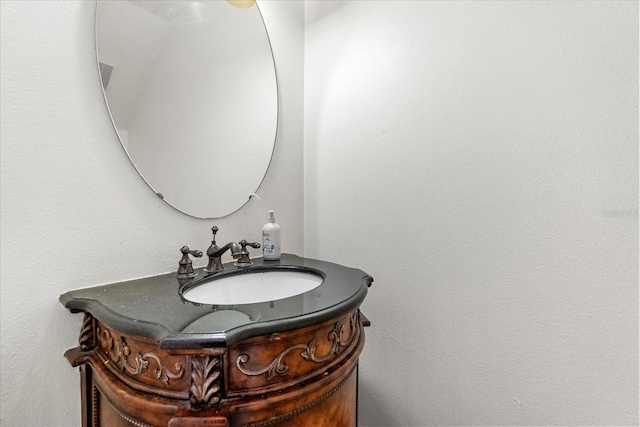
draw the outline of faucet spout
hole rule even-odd
[[[233,258],[236,259],[240,256],[242,250],[240,245],[235,242],[231,242],[221,247],[217,246],[214,241],[207,251],[207,255],[209,258],[209,262],[205,270],[206,272],[213,273],[224,269],[221,259],[223,254],[230,250]]]
[[[209,258],[209,262],[207,266],[204,270],[209,273],[214,273],[224,269],[221,259],[222,255],[230,249],[233,258],[236,259],[240,257],[242,253],[242,248],[240,244],[235,242],[231,242],[221,247],[216,244],[216,234],[219,229],[216,225],[212,227],[213,237],[212,242],[206,253]]]
[[[221,257],[227,250],[231,250],[231,254],[233,258],[238,258],[240,255],[241,251],[241,247],[238,243],[234,242],[230,242],[218,250],[213,252],[214,256],[219,257]]]

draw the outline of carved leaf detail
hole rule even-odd
[[[190,389],[191,395],[190,402],[195,405],[202,404],[207,404],[212,405],[218,403],[220,400],[218,393],[220,389],[220,380],[221,370],[217,367],[220,361],[219,357],[209,356],[194,356],[192,359],[192,371],[191,376],[192,380]]]
[[[301,356],[306,360],[313,360],[315,357],[316,346],[315,343],[315,339],[313,339],[313,340],[309,342],[306,348],[306,350],[301,353]]]
[[[183,377],[184,371],[181,363],[175,363],[175,367],[176,373],[172,373],[167,368],[163,369],[161,365],[160,365],[155,369],[154,374],[155,378],[161,379],[163,383],[168,384],[171,379],[178,379]]]
[[[127,362],[126,364],[126,358],[124,365],[131,374],[136,375],[140,374],[147,371],[148,367],[148,361],[138,352],[135,357],[135,364],[132,368]],[[131,353],[128,347],[125,347],[128,349],[127,353]]]

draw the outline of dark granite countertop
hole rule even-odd
[[[162,348],[197,348],[226,346],[253,336],[302,328],[327,320],[356,308],[361,304],[373,279],[361,270],[346,267],[333,263],[304,258],[289,254],[282,254],[280,261],[272,262],[254,259],[252,268],[240,270],[231,263],[225,265],[225,270],[212,276],[217,277],[234,274],[245,274],[251,271],[269,269],[284,269],[307,270],[323,276],[324,280],[320,286],[302,294],[287,298],[268,302],[236,305],[205,305],[188,302],[181,297],[181,290],[201,282],[206,282],[211,277],[198,268],[198,276],[191,280],[179,280],[171,273],[101,286],[70,291],[60,296],[60,302],[72,312],[87,312],[103,323],[122,332],[151,338],[157,341]]]

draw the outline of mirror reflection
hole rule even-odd
[[[258,6],[253,1],[174,1],[105,0],[97,2],[96,33],[98,59],[105,96],[113,122],[121,142],[133,164],[150,187],[169,204],[188,215],[201,218],[216,218],[228,215],[244,205],[259,186],[269,165],[274,146],[277,123],[277,88],[274,62],[268,37]]]

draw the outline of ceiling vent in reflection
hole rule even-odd
[[[99,61],[99,68],[100,72],[101,80],[104,90],[107,90],[112,74],[113,70],[114,67],[108,64],[103,63]]]

